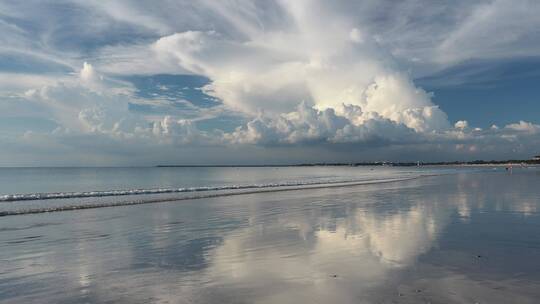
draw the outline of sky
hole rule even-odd
[[[0,166],[125,166],[171,164],[288,164],[318,162],[414,161],[443,161],[489,159],[529,159],[540,152],[540,2],[533,0],[481,0],[477,1],[377,0],[352,1],[296,0],[226,0],[172,1],[84,0],[30,1],[0,0]]]

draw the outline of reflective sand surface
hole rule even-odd
[[[501,170],[482,173],[469,173],[423,178],[409,181],[375,185],[256,194],[124,207],[108,208],[0,218],[0,303],[150,303],[484,303],[537,303],[540,292],[540,172],[536,169],[517,169],[511,175]]]

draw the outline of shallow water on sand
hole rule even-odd
[[[104,303],[299,303],[525,303],[537,303],[540,292],[540,171],[536,169],[515,169],[512,174],[502,171],[465,172],[390,183],[217,197],[154,204],[5,217],[0,219],[0,303]]]
[[[316,188],[348,184],[357,184],[376,183],[409,179],[427,175],[453,173],[456,169],[429,167],[397,167],[379,166],[375,167],[325,166],[309,166],[305,167],[161,167],[139,168],[0,168],[0,216],[27,214],[139,204],[193,198],[212,197],[236,194],[240,192],[271,192],[286,189]]]

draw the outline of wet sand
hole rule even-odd
[[[0,221],[0,303],[300,303],[537,303],[540,293],[540,175],[539,169],[514,169],[512,174],[500,170],[428,177],[408,181],[347,187],[239,195],[155,204],[4,217]]]

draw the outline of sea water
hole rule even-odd
[[[292,191],[253,192],[193,199],[173,200],[179,193],[169,193],[171,200],[137,205],[0,217],[0,303],[537,303],[540,292],[540,171],[536,168],[514,168],[511,172],[500,168],[463,169],[395,168],[362,168],[323,167],[319,168],[236,168],[171,169],[175,176],[183,176],[182,172],[206,171],[198,182],[182,183],[177,180],[164,178],[169,184],[157,183],[160,169],[153,172],[155,180],[137,176],[146,170],[124,169],[136,173],[129,182],[107,168],[93,176],[83,172],[84,179],[77,181],[73,173],[61,183],[53,180],[41,181],[41,186],[8,189],[3,193],[58,193],[100,191],[115,189],[139,189],[215,186],[230,184],[250,185],[339,178],[379,180],[408,177],[391,182],[377,182],[337,187],[296,188]],[[67,206],[80,199],[137,199],[144,195],[58,199]],[[51,200],[2,202],[2,206],[35,203],[35,209]],[[216,179],[207,172],[227,172]]]
[[[311,166],[307,167],[177,167],[91,168],[0,168],[0,215],[48,212],[88,208],[105,207],[166,201],[176,199],[194,198],[234,194],[236,192],[271,191],[295,188],[334,186],[344,184],[354,184],[384,182],[409,179],[431,174],[451,173],[453,169],[379,166],[372,167],[323,166]]]

